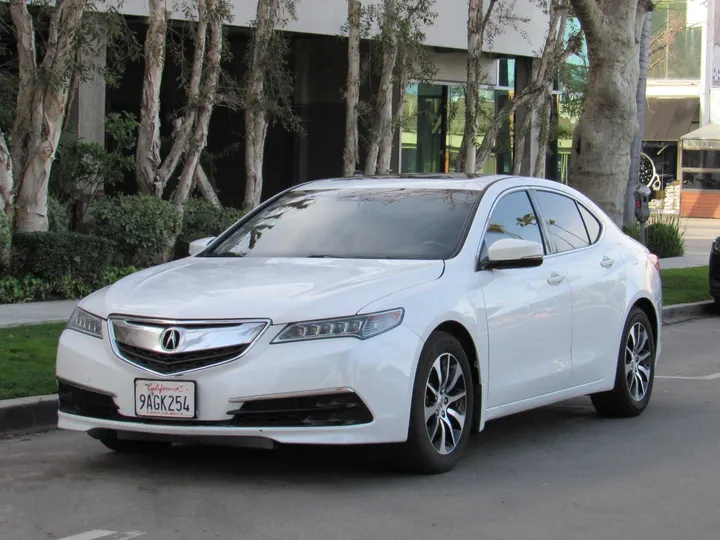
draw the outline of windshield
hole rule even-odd
[[[396,188],[346,188],[326,190],[298,190],[287,193],[252,217],[238,225],[225,239],[201,256],[212,257],[311,257],[401,259],[446,259],[455,255],[463,239],[466,225],[472,215],[480,193],[476,191]]]

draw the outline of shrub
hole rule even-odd
[[[29,276],[19,278],[11,276],[0,278],[0,304],[7,303],[19,303],[51,299],[63,300],[68,299],[79,299],[95,291],[111,284],[128,275],[137,271],[135,267],[122,268],[110,267],[99,273],[90,282],[80,281],[70,275],[64,275],[55,280],[50,280]]]
[[[11,264],[12,275],[19,277],[31,276],[55,283],[64,276],[70,276],[78,282],[90,283],[110,266],[113,256],[113,243],[106,239],[77,233],[65,232],[56,233],[50,232],[38,232],[34,233],[16,233],[13,237]]]
[[[4,211],[0,211],[0,269],[4,268],[9,259],[11,242],[12,238],[10,224],[7,215]]]
[[[647,247],[654,254],[660,258],[676,257],[684,255],[684,240],[685,226],[680,216],[670,214],[654,213],[651,217],[647,225]],[[623,226],[623,230],[626,234],[639,241],[641,240],[641,231],[639,223],[636,223],[630,227]]]
[[[65,232],[69,230],[70,224],[70,213],[68,208],[55,197],[50,196],[48,199],[48,210],[49,232]]]
[[[122,266],[133,265],[143,267],[152,265],[162,261],[169,246],[180,230],[181,222],[180,216],[172,203],[149,195],[120,196],[97,199],[92,203],[90,210],[91,222],[91,232],[95,235],[114,240],[116,247],[116,252]]]
[[[185,205],[182,227],[175,249],[176,257],[182,257],[188,254],[189,243],[197,239],[219,235],[232,225],[243,215],[244,211],[228,207],[217,209],[203,199],[194,198],[187,201]]]

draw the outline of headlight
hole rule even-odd
[[[331,338],[350,337],[361,339],[367,339],[390,330],[400,325],[405,311],[400,308],[394,310],[364,315],[334,319],[311,321],[290,324],[285,328],[273,339],[272,343],[281,343]]]
[[[73,330],[98,338],[103,338],[102,325],[102,319],[79,308],[76,308],[69,320],[67,328]]]

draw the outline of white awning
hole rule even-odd
[[[720,150],[720,124],[708,124],[681,137],[682,145],[682,149],[697,150]]]

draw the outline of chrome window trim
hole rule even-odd
[[[241,358],[247,354],[263,336],[272,325],[272,320],[266,319],[160,319],[122,314],[112,314],[107,318],[108,336],[111,348],[116,357],[128,364],[136,368],[164,379],[175,378],[200,371],[228,364]],[[124,357],[117,348],[112,320],[129,320],[162,326],[171,327],[175,326],[182,327],[186,325],[238,325],[252,323],[263,323],[264,327],[242,353],[227,360],[210,365],[168,374],[161,373],[138,364]]]

